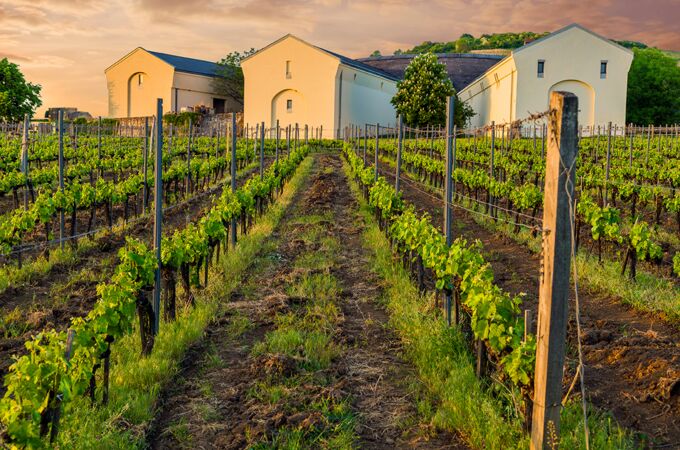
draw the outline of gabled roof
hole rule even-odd
[[[201,75],[215,77],[219,66],[219,65],[213,62],[191,58],[146,50],[151,54],[155,56],[174,67],[176,71]]]
[[[533,41],[517,49],[513,50],[512,54],[515,54],[527,48],[542,42],[562,33],[570,30],[575,28],[585,32],[615,47],[628,53],[633,54],[633,51],[620,45],[615,42],[600,35],[576,23],[573,23],[562,28],[543,37]]]
[[[385,78],[394,81],[399,81],[401,77],[398,77],[386,71],[374,66],[365,63],[361,60],[355,60],[347,57],[325,49],[318,47],[321,50],[327,53],[340,59],[341,63],[354,68],[360,70]]]
[[[465,87],[499,61],[503,59],[504,56],[488,54],[472,54],[446,53],[444,54],[437,54],[438,61],[446,66],[447,73],[456,91],[459,91]],[[394,77],[398,79],[402,79],[406,69],[410,63],[417,55],[415,54],[400,54],[402,55],[383,56],[364,58],[358,60],[359,62],[376,68],[389,73]]]
[[[142,47],[137,47],[107,68],[106,68],[104,72],[108,71],[122,61],[126,59],[139,50],[146,52],[158,58],[164,62],[175,68],[176,71],[206,76],[214,77],[219,66],[213,62],[169,54],[147,50]]]
[[[360,61],[352,59],[334,52],[313,45],[291,34],[287,34],[278,39],[245,58],[241,61],[242,63],[257,55],[284,40],[288,38],[292,38],[306,45],[327,55],[338,59],[341,63],[354,68],[386,79],[392,81],[398,81],[398,78],[391,74],[375,67],[365,64]]]

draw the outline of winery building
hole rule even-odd
[[[151,51],[138,47],[113,64],[105,70],[108,90],[108,116],[116,118],[150,116],[156,114],[156,99],[163,98],[164,112],[180,112],[187,109],[198,107],[210,109],[217,113],[242,111],[242,99],[230,99],[216,93],[212,85],[218,66],[213,62]]]

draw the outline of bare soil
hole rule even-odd
[[[205,338],[193,351],[184,369],[163,393],[157,416],[147,439],[150,448],[209,448],[232,449],[250,447],[254,442],[271,441],[282,428],[329,430],[327,419],[308,406],[318,401],[337,402],[349,399],[356,418],[357,448],[465,448],[456,435],[439,433],[419,423],[409,382],[415,380],[414,369],[403,361],[399,341],[387,325],[388,317],[378,304],[381,294],[380,282],[368,267],[368,251],[362,247],[361,231],[363,226],[337,154],[316,154],[312,172],[238,290],[225,303],[225,313],[210,326]],[[341,293],[337,301],[342,314],[332,339],[342,350],[327,369],[312,371],[301,369],[294,359],[280,354],[253,355],[251,350],[273,328],[275,315],[287,312],[305,300],[286,295],[286,288],[300,276],[300,269],[293,264],[297,256],[315,249],[316,243],[299,238],[306,228],[295,219],[308,214],[328,215],[331,219],[323,222],[327,235],[335,237],[341,244],[330,272],[340,283]],[[282,401],[266,402],[252,394],[263,383],[288,385],[288,394]],[[234,323],[246,316],[252,324],[244,334],[233,335]],[[204,405],[208,405],[211,414],[203,414]]]

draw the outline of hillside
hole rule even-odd
[[[482,52],[486,53],[507,54],[509,50],[521,47],[527,43],[545,36],[549,34],[548,32],[541,32],[539,33],[527,31],[528,32],[510,33],[503,33],[483,34],[478,37],[466,33],[461,35],[458,39],[446,42],[426,41],[410,49],[403,50],[399,49],[394,52],[395,55],[404,54],[417,54],[430,52],[437,53],[473,53]],[[624,40],[620,41],[613,40],[614,42],[627,48],[647,48],[648,46],[641,42]],[[680,52],[666,52],[671,56],[680,60]],[[380,55],[380,51],[376,50],[371,56],[376,56]]]

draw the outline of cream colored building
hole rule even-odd
[[[471,126],[482,126],[493,122],[508,123],[548,109],[549,98],[552,91],[570,91],[579,97],[579,125],[586,126],[604,125],[609,122],[620,125],[625,124],[627,83],[628,73],[633,57],[633,52],[576,24],[575,23],[515,50],[508,56],[500,61],[459,92],[459,98],[471,106],[476,114],[471,120]]]
[[[199,106],[211,108],[217,113],[238,111],[242,108],[240,103],[216,94],[212,86],[217,64],[207,61],[150,51],[138,47],[116,62],[105,70],[108,90],[108,116],[113,118],[150,116],[156,114],[156,99],[163,98],[164,112],[180,112],[184,109]]]
[[[397,78],[379,69],[310,44],[292,35],[286,35],[240,62],[245,77],[244,102],[244,122],[251,126],[264,122],[267,129],[278,123],[283,128],[297,124],[301,127],[308,125],[313,131],[323,127],[323,138],[337,137],[344,128],[351,124],[380,123],[386,125],[395,123],[396,112],[390,102],[396,91]]]

